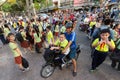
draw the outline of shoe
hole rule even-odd
[[[61,64],[62,69],[65,65],[66,64]]]
[[[25,68],[25,71],[29,71],[30,70],[29,66],[28,68]]]
[[[19,69],[23,72],[25,72],[25,69]]]
[[[73,70],[73,77],[77,76],[77,72],[74,72]]]
[[[90,69],[91,74],[92,73],[96,71],[96,69]]]
[[[62,66],[60,64],[59,69],[62,70]]]

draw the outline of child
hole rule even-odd
[[[51,26],[47,26],[46,30],[47,32],[46,37],[48,44],[49,45],[53,44],[54,40],[53,33],[51,31]]]
[[[55,36],[57,36],[58,38],[59,32],[59,22],[57,21],[56,23],[54,33],[55,31]]]
[[[42,48],[41,38],[42,34],[38,31],[40,30],[34,29],[33,32],[34,41],[35,49],[37,53],[41,53],[40,50],[41,46]]]
[[[62,32],[60,33],[65,33],[66,29],[65,25],[64,23],[60,30]]]
[[[55,49],[62,50],[63,51],[66,47],[68,44],[68,43],[67,39],[66,39],[64,34],[62,34],[64,33],[60,34],[58,41],[57,40],[55,44],[56,46],[57,47],[52,47],[49,49],[53,50]],[[58,58],[55,60],[62,62],[60,63],[64,63],[63,59],[67,54],[68,56],[69,51],[70,53],[70,48],[69,48],[64,52],[66,53],[63,53],[59,54],[59,58]]]
[[[23,46],[25,53],[27,53],[26,48],[32,52],[32,48],[31,50],[29,42],[26,40],[26,32],[24,31],[24,27],[20,27],[19,31],[23,39],[24,40],[20,42],[22,48]]]
[[[92,67],[90,71],[90,72],[94,72],[95,71],[98,66],[99,68],[99,65],[103,63],[107,56],[109,51],[109,48],[113,50],[115,47],[114,41],[112,40],[113,39],[109,40],[110,33],[109,29],[103,29],[100,34],[100,38],[95,39],[92,44],[92,47],[96,48],[95,49],[93,56],[92,63]]]
[[[9,46],[13,53],[15,61],[15,63],[19,66],[20,70],[24,72],[24,71],[28,69],[29,68],[24,68],[22,64],[22,54],[19,48],[18,47],[17,43],[15,41],[15,37],[13,33],[9,33],[8,36],[9,42]]]

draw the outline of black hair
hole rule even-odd
[[[114,25],[113,29],[117,28],[119,24],[115,24],[115,27]]]
[[[14,35],[13,33],[9,33],[7,37],[11,37],[9,36]]]
[[[101,30],[100,34],[105,33],[109,33],[110,35],[110,30],[108,29],[105,29]]]
[[[24,29],[24,27],[22,26],[20,26],[19,31],[22,29]]]
[[[7,36],[7,40],[9,44],[10,40],[9,37],[15,34],[11,33],[9,33]]]
[[[46,28],[50,30],[51,30],[51,26],[47,26]]]
[[[109,25],[111,23],[111,19],[105,19],[104,21],[104,25]]]
[[[10,30],[9,26],[7,25],[9,24],[4,24],[4,27],[9,29]]]

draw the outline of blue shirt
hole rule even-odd
[[[70,48],[72,50],[76,49],[76,33],[75,32],[71,32],[69,35],[66,31],[65,36],[69,43],[69,41],[72,41],[72,45],[71,43]]]

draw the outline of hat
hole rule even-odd
[[[67,22],[69,23],[66,23],[66,28],[72,28],[73,26],[71,22]]]

